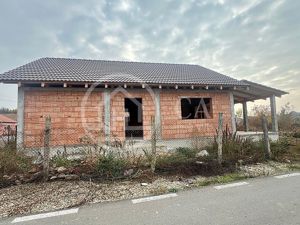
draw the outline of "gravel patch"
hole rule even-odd
[[[145,196],[166,193],[170,189],[183,189],[185,186],[184,182],[174,182],[161,178],[159,178],[153,182],[143,186],[138,182],[132,181],[109,183],[104,184],[85,181],[57,181],[45,183],[38,183],[24,184],[7,188],[0,189],[0,218],[13,215],[34,213],[73,207],[86,203],[92,203],[112,201],[135,198]]]
[[[107,183],[98,183],[86,181],[56,181],[44,183],[33,183],[14,186],[7,188],[0,189],[0,218],[14,215],[23,214],[36,213],[61,209],[78,206],[87,203],[94,203],[136,198],[145,196],[162,194],[169,192],[174,192],[191,187],[195,187],[198,183],[212,178],[210,177],[196,176],[184,179],[178,177],[171,177],[167,178],[161,177],[157,177],[153,182],[141,184],[139,181],[122,181]],[[252,177],[272,175],[288,171],[290,164],[286,164],[270,162],[268,163],[261,163],[254,165],[241,166],[239,173],[247,177]]]
[[[240,166],[240,172],[247,177],[251,177],[266,176],[275,175],[276,173],[285,172],[289,170],[289,165],[291,164],[281,163],[270,161],[271,162],[263,163],[258,163],[254,165],[250,165]]]

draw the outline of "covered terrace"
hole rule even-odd
[[[249,132],[248,110],[247,106],[247,102],[252,102],[256,100],[264,100],[269,99],[270,103],[271,114],[272,124],[272,128],[271,132],[272,132],[278,136],[278,122],[276,112],[276,97],[280,97],[283,95],[288,94],[287,92],[283,91],[263,85],[246,80],[242,80],[245,84],[249,85],[248,88],[244,89],[234,90],[233,92],[234,100],[234,104],[242,103],[243,115],[243,128],[244,128],[243,132],[239,131],[239,135],[244,135],[243,134],[248,136],[256,132]]]

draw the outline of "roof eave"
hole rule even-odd
[[[28,84],[33,83],[31,84],[42,83],[59,83],[80,84],[84,84],[86,83],[91,84],[96,83],[103,84],[120,85],[124,84],[133,85],[141,84],[143,83],[135,82],[121,82],[101,81],[85,81],[65,80],[27,80],[7,79],[2,79],[1,81],[0,79],[0,83],[12,84],[16,84],[21,83]],[[221,87],[219,86],[226,87],[249,87],[249,85],[245,84],[238,83],[234,84],[234,83],[230,84],[224,83],[208,83],[182,82],[146,82],[142,84],[153,85],[157,85],[170,86],[174,85],[183,86],[198,86]]]

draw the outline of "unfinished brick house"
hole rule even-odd
[[[55,146],[55,138],[59,139],[60,145],[72,145],[79,144],[86,132],[90,131],[103,134],[101,141],[108,141],[115,137],[121,140],[132,138],[148,141],[151,137],[151,124],[153,120],[158,130],[158,139],[172,141],[190,139],[196,132],[198,136],[207,137],[214,137],[218,122],[218,113],[223,112],[224,122],[231,131],[236,131],[234,104],[239,103],[243,104],[245,131],[248,131],[247,112],[247,101],[270,98],[272,114],[272,128],[274,133],[278,132],[275,97],[281,97],[286,92],[244,80],[240,81],[197,65],[111,61],[55,58],[42,58],[0,75],[0,81],[4,83],[18,83],[18,142],[22,145],[31,145],[32,138],[44,132],[45,116],[51,116],[52,137],[51,141]]]

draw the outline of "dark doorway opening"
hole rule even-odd
[[[125,134],[126,138],[133,137],[138,138],[142,138],[143,136],[143,123],[142,104],[142,98],[125,98],[125,110],[126,114],[125,121]]]

